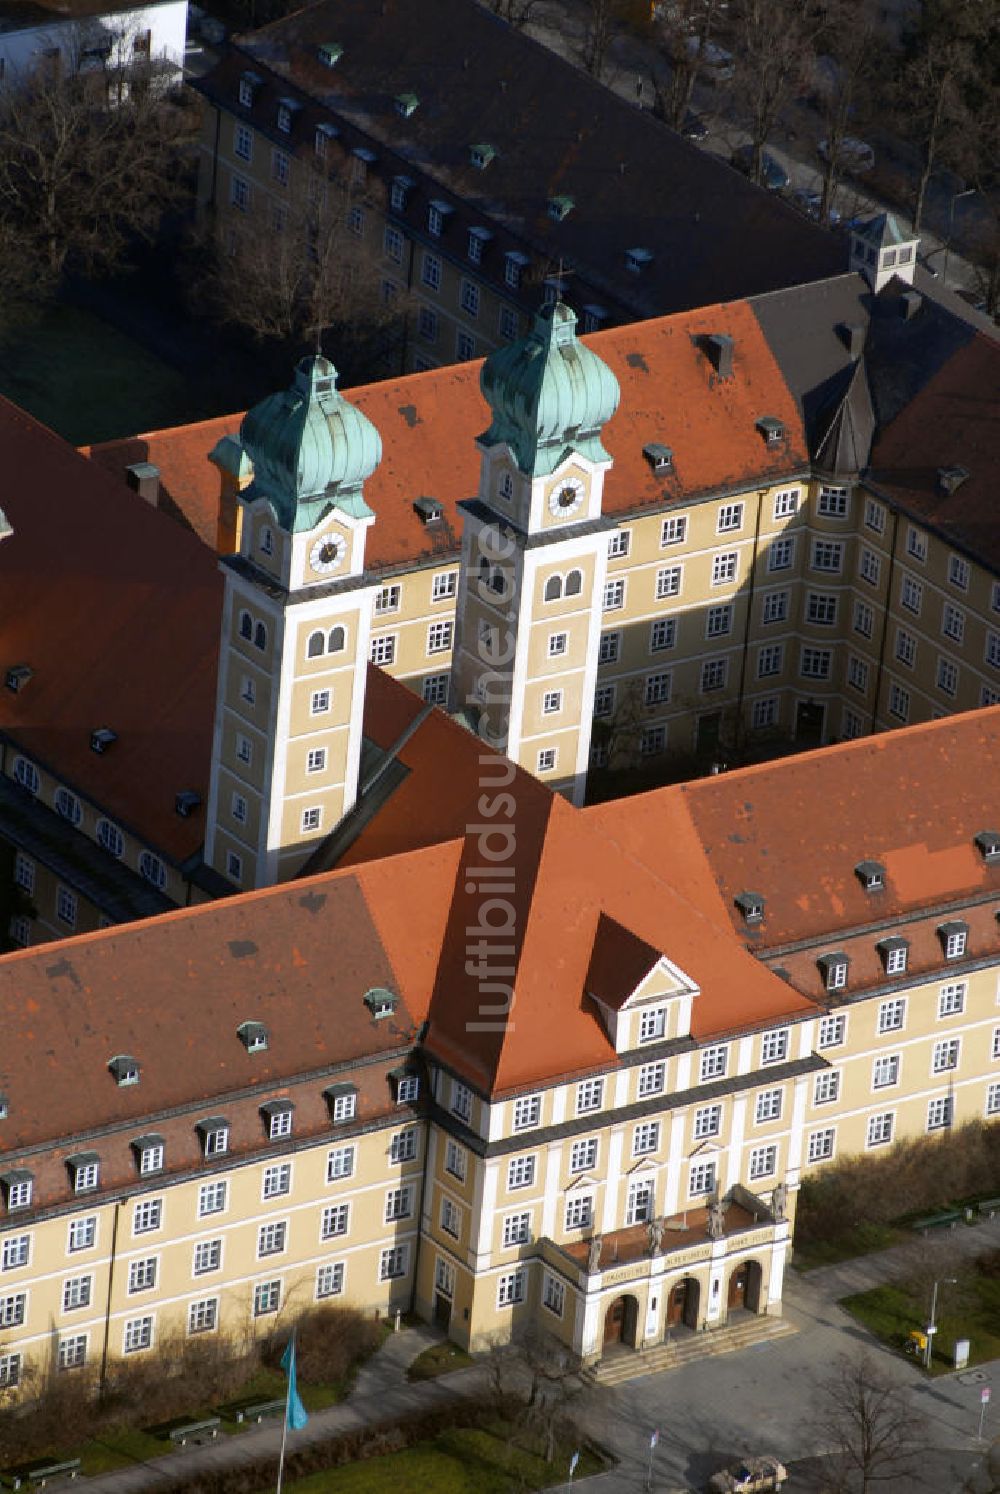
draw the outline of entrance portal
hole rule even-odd
[[[435,1295],[434,1313],[433,1317],[435,1325],[445,1329],[449,1328],[452,1308],[452,1300],[439,1291]]]
[[[667,1327],[683,1325],[693,1329],[697,1329],[700,1300],[700,1284],[694,1277],[685,1277],[674,1286],[669,1295],[667,1305]]]
[[[638,1318],[638,1302],[634,1296],[626,1295],[615,1299],[608,1308],[605,1320],[604,1341],[605,1349],[620,1343],[636,1348],[636,1330]]]
[[[818,746],[822,744],[825,713],[825,705],[811,701],[799,701],[797,705],[795,731],[795,741],[805,746]]]
[[[760,1265],[755,1261],[742,1262],[730,1276],[728,1295],[728,1310],[732,1312],[742,1309],[755,1313],[760,1311],[762,1272]]]

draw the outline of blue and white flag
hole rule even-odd
[[[288,1388],[286,1406],[286,1422],[289,1430],[301,1430],[308,1422],[308,1415],[297,1390],[296,1377],[295,1342],[293,1332],[280,1362],[281,1366],[288,1376]]]

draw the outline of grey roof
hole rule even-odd
[[[195,87],[234,116],[247,118],[273,140],[308,149],[320,122],[335,120],[346,149],[376,145],[378,180],[406,173],[416,184],[398,218],[420,238],[431,201],[449,201],[456,206],[436,243],[443,254],[465,260],[465,234],[476,225],[497,230],[477,272],[502,284],[504,252],[530,248],[539,274],[554,274],[561,261],[572,301],[604,300],[613,319],[649,316],[728,300],[834,274],[847,260],[847,242],[801,217],[791,207],[498,18],[473,0],[322,0],[240,39]],[[238,78],[250,65],[265,79],[249,112],[238,106]],[[304,101],[287,135],[274,130],[278,99],[293,92]],[[485,139],[498,153],[483,170],[471,164],[470,146]],[[641,244],[653,257],[638,274],[626,269],[626,252]],[[344,51],[333,69],[319,61],[319,47],[334,36]],[[407,119],[395,109],[395,95],[413,90],[421,106]],[[573,198],[574,210],[557,222],[548,205],[557,195]],[[537,305],[537,282],[524,302]]]
[[[813,454],[820,471],[844,477],[856,477],[868,467],[875,424],[864,359],[860,357],[851,370],[847,387],[842,396],[832,407],[826,429],[817,442]]]
[[[915,241],[918,235],[914,233],[904,233],[897,219],[892,213],[884,212],[873,217],[863,224],[856,225],[852,231],[878,249]]]

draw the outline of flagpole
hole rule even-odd
[[[286,1390],[286,1398],[285,1413],[283,1418],[281,1443],[280,1448],[276,1490],[276,1494],[281,1494],[287,1434],[290,1409],[290,1402],[292,1379],[289,1375]],[[294,1342],[294,1329],[291,1341]]]

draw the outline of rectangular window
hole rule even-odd
[[[681,595],[683,567],[678,565],[658,569],[656,576],[656,585],[655,594],[657,601]]]
[[[931,1099],[928,1104],[927,1121],[927,1131],[948,1128],[952,1120],[952,1100],[950,1095]]]
[[[326,748],[320,747],[311,749],[307,752],[306,768],[307,772],[311,774],[324,771],[326,767],[327,757]]]
[[[757,660],[757,679],[775,676],[781,673],[783,665],[784,646],[780,644],[762,646],[758,651]]]
[[[662,1060],[655,1063],[643,1065],[639,1071],[637,1092],[640,1099],[645,1098],[662,1093],[665,1086],[665,1064]],[[596,1150],[596,1141],[594,1145]]]
[[[614,632],[601,634],[599,649],[599,664],[616,664],[619,660],[620,652],[621,634]]]
[[[633,1181],[629,1186],[626,1208],[625,1221],[626,1227],[647,1222],[653,1218],[654,1206],[653,1183],[646,1179]]]
[[[0,1389],[13,1388],[19,1384],[21,1376],[21,1355],[17,1353],[0,1353]]]
[[[948,573],[949,582],[964,591],[968,591],[970,578],[970,566],[967,560],[953,553],[949,556]]]
[[[395,227],[387,225],[384,230],[383,245],[385,255],[396,263],[402,263],[404,241],[402,233]]]
[[[417,1132],[415,1127],[408,1127],[394,1135],[390,1144],[390,1150],[389,1159],[391,1163],[397,1164],[415,1159],[417,1152]]]
[[[830,650],[803,647],[800,662],[800,672],[803,678],[825,680],[830,678],[832,666],[832,654]]]
[[[552,658],[563,656],[567,652],[568,640],[568,635],[565,632],[550,634],[547,641],[547,647],[548,657]]]
[[[987,664],[994,668],[1000,668],[1000,635],[992,631],[987,631],[984,657]]]
[[[850,685],[861,693],[866,693],[868,688],[869,672],[869,667],[867,663],[856,656],[851,655],[848,660],[847,680]]]
[[[395,663],[397,638],[395,634],[371,639],[370,655],[372,663],[384,667]]]
[[[596,1165],[598,1149],[598,1138],[586,1138],[572,1143],[570,1154],[570,1172],[577,1173],[592,1170]]]
[[[773,1176],[777,1167],[777,1146],[773,1144],[751,1149],[749,1160],[749,1181],[754,1181]]]
[[[498,1288],[497,1303],[498,1307],[512,1306],[523,1302],[525,1298],[526,1273],[522,1267],[514,1271],[500,1276],[498,1280]]]
[[[884,506],[873,498],[867,498],[865,508],[865,526],[878,535],[884,534],[886,518],[886,512]]]
[[[691,1197],[707,1195],[714,1192],[716,1183],[716,1164],[712,1162],[699,1162],[691,1165],[689,1176],[688,1193]]]
[[[161,1227],[162,1221],[162,1200],[144,1200],[136,1204],[133,1216],[133,1235],[155,1231]]]
[[[702,666],[700,678],[700,687],[701,693],[705,694],[724,688],[727,680],[728,660],[724,659],[706,660]]]
[[[589,1195],[574,1195],[566,1201],[564,1227],[566,1231],[580,1229],[589,1229],[593,1221],[593,1198]]]
[[[604,1080],[599,1078],[584,1081],[578,1084],[576,1092],[576,1115],[589,1113],[600,1109],[603,1102]]]
[[[280,1280],[257,1284],[254,1289],[253,1306],[253,1314],[255,1318],[277,1312],[280,1304],[281,1286]]]
[[[470,1122],[472,1111],[472,1091],[459,1081],[454,1079],[452,1089],[451,1112],[466,1123]]]
[[[96,1244],[97,1229],[97,1216],[88,1216],[70,1221],[67,1250],[72,1253],[92,1248]]]
[[[634,1157],[654,1152],[658,1149],[660,1138],[660,1125],[658,1121],[643,1122],[636,1126],[633,1135],[632,1155]]]
[[[477,350],[475,340],[469,333],[459,330],[456,335],[456,361],[469,361],[477,356]]]
[[[222,1240],[199,1241],[194,1248],[192,1271],[193,1275],[197,1276],[209,1273],[220,1269],[222,1261]]]
[[[603,595],[603,611],[619,610],[624,607],[625,597],[625,579],[615,579],[606,582]]]
[[[902,1030],[905,1022],[906,1003],[905,998],[895,998],[879,1004],[877,1030],[879,1034]]]
[[[441,1214],[441,1229],[456,1239],[460,1236],[462,1218],[461,1211],[451,1198],[446,1197],[442,1199]]]
[[[908,692],[897,684],[892,684],[889,696],[889,714],[904,723],[908,721],[910,708],[910,697]]]
[[[70,928],[76,927],[78,903],[76,895],[64,886],[59,885],[57,889],[56,904],[56,913],[58,920]],[[96,1186],[96,1182],[92,1186]]]
[[[600,719],[612,715],[615,703],[615,685],[599,686],[595,689],[594,704],[594,717]]]
[[[993,1082],[987,1086],[986,1105],[986,1115],[992,1115],[1000,1114],[1000,1082]]]
[[[952,697],[956,696],[959,680],[959,669],[952,661],[944,657],[939,657],[938,661],[936,682],[939,689],[944,693]]]
[[[822,1049],[843,1045],[846,1037],[846,1015],[841,1014],[824,1017],[820,1020],[818,1034],[818,1047]]]
[[[931,1070],[933,1074],[939,1074],[957,1069],[959,1065],[960,1051],[960,1040],[955,1037],[937,1042],[933,1049]]]
[[[897,629],[895,641],[895,659],[906,667],[913,668],[915,664],[917,651],[917,641],[915,637],[904,629]]]
[[[342,1294],[344,1287],[345,1266],[342,1262],[322,1264],[317,1270],[316,1289],[316,1299],[321,1299]]]
[[[630,549],[630,530],[618,530],[608,537],[608,559],[620,558],[628,556]]]
[[[894,1114],[891,1112],[870,1117],[867,1124],[866,1137],[866,1147],[871,1148],[888,1144],[892,1141],[894,1122]]]
[[[128,1354],[145,1350],[151,1347],[152,1342],[154,1318],[150,1315],[138,1319],[130,1320],[125,1323],[123,1337],[123,1354]]]
[[[425,251],[422,257],[421,270],[421,281],[423,285],[435,291],[439,290],[441,282],[441,261],[437,256]]]
[[[779,1088],[759,1092],[756,1101],[755,1118],[757,1125],[781,1119],[783,1091]]]
[[[742,502],[722,504],[718,510],[717,523],[717,533],[731,532],[740,530],[743,526],[744,506]]]
[[[257,1252],[258,1258],[281,1253],[285,1251],[287,1240],[287,1222],[279,1221],[266,1224],[260,1227],[258,1233]]]
[[[713,555],[711,579],[712,585],[717,585],[730,583],[736,581],[738,566],[738,552],[723,552]]]
[[[280,186],[287,186],[289,178],[290,164],[289,156],[283,151],[276,149],[272,149],[272,177]]]
[[[873,1090],[894,1086],[899,1083],[900,1069],[900,1058],[898,1054],[879,1055],[873,1062],[872,1085]]]
[[[814,570],[832,573],[839,573],[842,568],[844,545],[840,542],[814,540],[813,544],[811,565]]]
[[[815,1079],[813,1101],[814,1105],[819,1105],[836,1101],[839,1097],[840,1087],[840,1071],[834,1070],[829,1070],[817,1075]]]
[[[353,1175],[355,1150],[354,1146],[347,1146],[333,1149],[329,1152],[327,1158],[326,1179],[328,1183],[340,1180]]]
[[[18,1268],[27,1265],[29,1260],[31,1235],[27,1234],[21,1235],[9,1235],[4,1237],[0,1251],[0,1269],[5,1271]]]
[[[228,1185],[226,1181],[216,1181],[202,1185],[199,1189],[198,1210],[199,1218],[225,1211],[227,1204]]]
[[[502,304],[499,310],[499,319],[498,323],[500,334],[506,341],[512,341],[518,336],[520,329],[520,320],[518,312],[513,308]]]
[[[717,1136],[721,1133],[722,1107],[719,1103],[696,1109],[694,1113],[693,1133],[696,1140]]]
[[[778,725],[779,709],[779,702],[777,697],[772,696],[758,699],[753,702],[751,716],[752,727],[757,730]]]
[[[867,547],[862,547],[859,563],[859,573],[862,579],[872,586],[878,586],[881,572],[881,560],[875,553]]]
[[[460,294],[460,306],[472,318],[478,317],[480,306],[480,289],[477,283],[471,280],[463,279],[461,283]]]
[[[941,630],[943,635],[960,644],[964,641],[965,619],[965,614],[963,610],[949,603],[945,603],[942,610],[942,617]]]
[[[241,212],[246,212],[249,206],[250,198],[250,184],[243,178],[233,172],[230,183],[230,204]]]
[[[709,639],[727,635],[732,631],[733,615],[733,608],[730,603],[718,606],[710,606],[706,612],[706,623],[705,636]]]
[[[544,692],[542,706],[543,714],[557,714],[562,710],[563,694],[561,690]]]
[[[457,589],[457,571],[449,571],[435,575],[432,582],[431,601],[435,602],[455,597]]]
[[[901,606],[915,615],[919,615],[921,610],[923,588],[921,583],[912,577],[904,575],[902,580],[900,598]]]
[[[536,1160],[533,1155],[513,1157],[508,1164],[507,1184],[508,1192],[533,1185],[535,1180],[535,1166]]]
[[[452,647],[453,623],[449,620],[431,624],[428,629],[427,642],[427,651],[428,655],[447,651]]]
[[[322,1210],[320,1238],[325,1241],[332,1238],[345,1236],[348,1232],[349,1226],[349,1206],[345,1204],[328,1205]]]
[[[661,526],[660,548],[682,543],[686,540],[687,530],[687,515],[664,519]]]
[[[654,620],[651,626],[649,647],[651,654],[673,648],[676,642],[677,630],[676,619],[672,618]]]
[[[451,1175],[464,1182],[467,1174],[467,1154],[458,1144],[449,1139],[446,1146],[445,1159],[445,1171]]]
[[[23,1326],[26,1315],[26,1306],[27,1298],[26,1293],[17,1293],[0,1298],[0,1328],[9,1328]]]
[[[807,1160],[811,1163],[829,1159],[834,1155],[835,1139],[835,1128],[830,1128],[812,1133],[808,1136],[807,1151]]]
[[[530,1242],[531,1236],[531,1213],[523,1212],[504,1217],[502,1239],[504,1248],[509,1248]]]
[[[666,1031],[666,1007],[658,1007],[642,1011],[639,1024],[639,1040],[642,1044],[663,1039]]]
[[[774,502],[773,515],[776,520],[794,515],[798,510],[800,495],[799,490],[788,490],[775,495]]]
[[[794,559],[794,552],[795,544],[794,537],[785,536],[773,540],[768,550],[768,571],[773,573],[791,567]]]
[[[700,1059],[700,1082],[704,1083],[716,1079],[724,1077],[727,1071],[728,1049],[726,1045],[718,1045],[703,1050]]]
[[[556,1316],[561,1318],[564,1312],[565,1300],[565,1286],[550,1274],[546,1273],[544,1277],[542,1299],[543,1305]]]
[[[264,1200],[289,1194],[291,1185],[291,1163],[282,1163],[263,1168],[262,1195]]]
[[[786,621],[788,616],[788,607],[789,593],[785,591],[774,591],[764,595],[762,605],[762,623],[766,625]]]
[[[964,1010],[967,986],[966,982],[952,982],[942,986],[939,991],[938,1018],[961,1014]]]
[[[639,742],[640,755],[649,756],[661,753],[666,749],[667,730],[665,725],[660,724],[642,727]]]
[[[398,611],[401,603],[401,587],[398,583],[381,588],[376,594],[374,606],[376,616]]]
[[[187,1330],[189,1335],[216,1331],[218,1323],[218,1298],[212,1298],[194,1302],[189,1305]]]
[[[767,1032],[763,1034],[761,1042],[761,1064],[769,1064],[783,1062],[788,1058],[790,1039],[789,1030],[785,1028]]]
[[[65,1371],[84,1366],[86,1362],[88,1338],[85,1334],[60,1338],[58,1343],[57,1358],[57,1366],[60,1371]]]
[[[411,1217],[412,1211],[412,1189],[409,1184],[398,1188],[390,1190],[386,1196],[385,1211],[384,1218],[387,1223]]]
[[[848,509],[848,491],[846,487],[825,485],[821,487],[817,506],[819,514],[824,517],[843,518],[847,517]]]
[[[669,702],[671,691],[671,673],[668,671],[647,676],[644,685],[644,705],[649,706]]]
[[[836,623],[838,601],[837,594],[809,592],[807,596],[807,620],[810,624],[822,626],[831,626]]]

